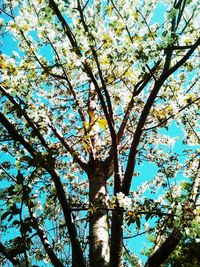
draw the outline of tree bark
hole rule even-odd
[[[163,242],[161,246],[151,255],[149,257],[144,267],[159,267],[169,256],[174,250],[178,244],[181,238],[181,234],[179,230],[180,229],[175,228],[174,229],[167,239]]]
[[[20,262],[16,257],[16,256],[15,254],[11,252],[12,251],[7,249],[9,248],[5,247],[0,241],[0,251],[11,263],[15,266],[19,266]]]
[[[89,225],[89,232],[90,252],[89,250],[90,256],[90,267],[106,267],[110,266],[110,257],[109,238],[108,215],[107,207],[105,202],[107,194],[106,185],[106,181],[105,176],[102,172],[98,172],[94,174],[89,176],[90,186],[90,191],[89,195],[91,206],[93,209],[90,214]]]
[[[112,221],[111,244],[111,254],[110,267],[122,267],[123,261],[122,262],[123,258],[123,211],[117,209],[113,211],[112,217]]]

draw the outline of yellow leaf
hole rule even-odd
[[[138,12],[137,11],[133,13],[133,16],[136,21],[138,21]]]
[[[91,203],[90,204],[89,211],[92,215],[96,210],[95,206]]]
[[[128,216],[132,216],[133,214],[133,212],[132,211],[128,211],[127,215],[128,213]]]
[[[84,121],[83,123],[86,129],[90,127],[88,126],[90,126],[88,122]]]
[[[66,175],[68,179],[74,179],[74,176],[70,174],[68,174]]]
[[[89,109],[88,113],[91,121],[93,121],[94,120],[95,116],[94,110],[90,109]]]
[[[113,10],[113,8],[109,6],[106,6],[106,10],[110,16],[111,14],[112,16]]]
[[[90,147],[87,142],[83,141],[82,140],[82,144],[84,149],[88,154],[90,151]]]
[[[109,39],[109,35],[106,33],[103,34],[104,40],[108,40]]]
[[[130,69],[128,70],[127,71],[125,74],[126,77],[130,77],[131,75],[131,70]]]
[[[101,129],[105,130],[107,126],[107,120],[103,118],[101,120],[100,118],[97,122],[100,128],[103,128]]]
[[[0,65],[3,70],[7,65],[5,61],[4,56],[0,56]]]

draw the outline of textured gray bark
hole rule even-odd
[[[110,256],[109,239],[109,235],[108,218],[105,201],[107,193],[106,188],[106,179],[102,173],[96,173],[89,177],[90,181],[90,202],[95,208],[93,212],[91,212],[89,221],[90,225],[89,229],[90,251],[90,267],[108,267],[110,264]]]

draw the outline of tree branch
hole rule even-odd
[[[139,144],[140,138],[142,134],[142,129],[144,126],[150,110],[153,104],[162,85],[167,78],[176,71],[179,67],[183,65],[192,54],[198,46],[200,43],[200,37],[193,46],[183,57],[180,61],[176,63],[173,67],[168,70],[163,71],[163,72],[158,80],[155,84],[153,90],[152,90],[146,103],[141,114],[133,139],[131,146],[130,152],[129,153],[127,165],[124,177],[122,188],[122,192],[127,195],[130,189],[132,177],[134,171],[136,154],[137,154],[137,148]]]
[[[181,234],[179,230],[176,228],[174,228],[174,229],[170,235],[169,236],[154,253],[150,255],[144,267],[159,267],[168,257],[174,250],[178,244],[181,238]]]
[[[61,143],[71,155],[76,163],[78,163],[83,170],[87,172],[88,172],[88,165],[87,163],[82,161],[77,151],[76,151],[68,144],[61,132],[60,133],[58,129],[56,129],[56,128],[53,124],[53,123],[49,121],[49,125],[51,129],[55,135],[59,140]]]
[[[22,116],[26,119],[27,123],[31,126],[41,143],[47,150],[49,149],[48,145],[45,140],[41,134],[39,130],[36,126],[31,120],[27,114],[25,109],[21,109],[23,108],[16,102],[14,98],[7,93],[4,87],[0,85],[0,90],[3,94],[3,95],[7,97],[10,102],[19,110]]]
[[[172,74],[187,61],[187,60],[192,54],[195,50],[200,44],[200,38],[197,39],[197,40],[186,54],[184,55],[180,61],[179,61],[165,73],[164,72],[161,77],[164,81],[165,80]]]
[[[23,145],[26,150],[30,153],[32,157],[34,157],[36,156],[36,152],[33,147],[32,147],[28,141],[26,141],[24,137],[20,134],[19,133],[16,129],[13,124],[9,122],[9,120],[5,117],[3,113],[0,112],[0,123],[5,127],[9,134],[13,139],[13,140],[18,141]]]
[[[107,88],[100,65],[97,54],[95,50],[93,45],[90,45],[90,46],[95,62],[97,66],[98,71],[102,86],[102,88],[104,91],[106,99],[108,109],[109,117],[111,121],[112,126],[110,130],[111,130],[111,135],[113,135],[114,129],[113,123],[114,125],[113,117],[113,113],[111,101]],[[94,38],[90,32],[88,26],[85,21],[83,11],[81,7],[80,2],[81,1],[77,0],[78,4],[78,9],[81,19],[82,24],[85,31],[88,35],[92,42],[93,40],[94,42]],[[98,95],[100,92],[99,90],[99,92]]]
[[[49,242],[45,233],[40,225],[39,226],[38,220],[32,211],[30,207],[29,208],[29,212],[34,223],[34,228],[35,228],[38,235],[45,250],[48,255],[50,260],[53,265],[53,266],[57,267],[64,267],[64,266],[60,261],[54,252]]]
[[[145,128],[141,131],[148,131],[164,125],[165,125],[166,122],[172,118],[176,117],[177,115],[185,109],[190,106],[194,103],[200,100],[200,97],[194,100],[190,103],[189,103],[185,106],[180,109],[177,113],[170,116],[162,121],[156,125],[148,128]]]
[[[53,0],[49,0],[49,5],[53,10],[61,23],[63,28],[69,39],[73,47],[77,47],[77,46],[74,35],[73,34],[69,26],[59,10],[57,5]],[[81,55],[80,51],[79,54],[80,55]],[[78,51],[79,50],[75,51],[78,52]]]
[[[11,263],[15,266],[19,266],[20,262],[19,261],[15,256],[16,255],[12,255],[12,253],[10,253],[8,248],[5,247],[7,246],[4,246],[0,241],[0,251]]]
[[[137,152],[137,148],[139,144],[140,138],[142,134],[142,128],[143,128],[153,103],[163,83],[163,81],[159,79],[155,84],[153,90],[152,90],[146,103],[141,114],[137,127],[134,134],[133,139],[129,153],[126,169],[122,186],[122,192],[126,195],[128,195],[130,189],[133,172],[134,172],[135,160]]]
[[[9,173],[0,162],[0,169],[2,169],[7,176],[14,182],[17,183],[17,180],[10,174]]]
[[[140,91],[141,92],[151,79],[152,77],[151,73],[153,73],[154,74],[157,69],[158,68],[161,61],[158,61],[151,70],[151,72],[149,73],[144,74],[144,75],[141,81],[140,81],[135,85],[135,89],[134,91],[131,99],[126,110],[123,120],[119,128],[117,135],[117,141],[119,145],[119,141],[120,142],[124,132],[125,128],[126,127],[129,116],[134,104],[134,97],[138,95],[139,95]]]
[[[192,185],[191,191],[189,196],[189,200],[192,200],[193,204],[192,205],[193,207],[191,208],[194,208],[195,204],[197,201],[199,193],[200,185],[200,159],[199,162],[197,169],[197,172],[195,176],[195,178]]]
[[[74,36],[69,27],[69,26],[59,10],[57,5],[56,4],[53,0],[49,0],[49,4],[58,18],[62,25],[64,31],[69,39],[70,42],[75,52],[79,58],[83,56],[82,55],[80,49],[77,44]],[[103,110],[106,120],[107,120],[110,131],[114,133],[114,128],[113,123],[110,117],[110,115],[107,109],[107,107],[105,103],[104,98],[101,92],[101,90],[90,68],[87,62],[84,62],[83,65],[84,69],[90,78],[94,85],[99,97]],[[81,11],[82,13],[82,8]]]
[[[39,163],[41,167],[43,167],[51,176],[55,185],[60,203],[64,214],[65,219],[72,245],[76,254],[77,259],[80,267],[84,267],[86,266],[85,261],[81,247],[77,237],[77,234],[75,226],[73,220],[70,208],[70,206],[67,200],[63,186],[63,185],[58,174],[55,169],[54,162],[55,161],[51,158],[48,159],[42,158]],[[0,115],[0,121],[7,130],[10,135],[16,141],[20,142],[36,161],[38,161],[37,157],[37,153],[31,145],[26,141],[22,135],[20,135],[13,125],[8,120],[1,112]]]
[[[56,49],[49,38],[48,37],[47,35],[46,37],[47,39],[50,44],[56,55],[60,65],[62,69],[66,80],[70,91],[71,92],[74,99],[75,104],[78,110],[79,115],[83,123],[83,126],[86,134],[86,131],[84,123],[86,120],[83,112],[81,108],[80,107],[79,102],[77,98],[76,94],[68,76],[65,70],[64,66],[61,62],[60,56],[59,55]],[[49,72],[50,75],[53,73]]]

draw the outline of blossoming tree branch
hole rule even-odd
[[[146,256],[145,267],[159,266],[167,260],[173,252],[180,250],[180,242],[185,238],[196,240],[200,234],[199,207],[198,189],[200,184],[199,163],[198,157],[200,152],[197,146],[200,140],[197,119],[200,100],[198,93],[199,79],[199,26],[197,22],[198,5],[196,0],[141,1],[137,0],[66,0],[3,0],[0,8],[1,14],[0,25],[2,40],[0,94],[0,136],[1,222],[0,258],[2,266],[48,266],[99,267],[142,266],[140,256],[134,248],[142,248],[137,237],[146,235],[151,241]],[[6,49],[13,46],[13,51],[8,53]]]

